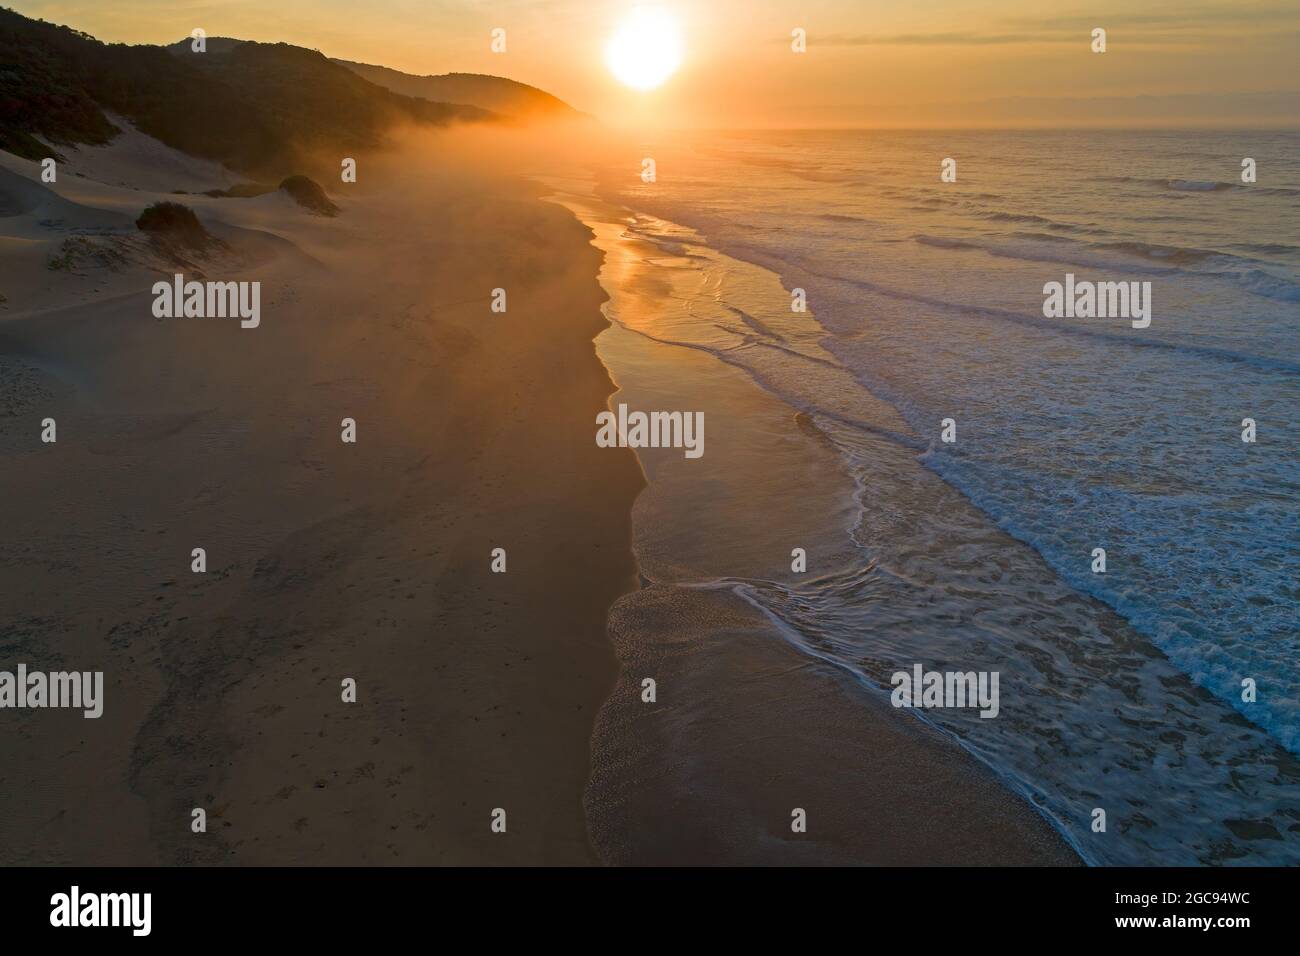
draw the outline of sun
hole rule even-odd
[[[606,62],[612,73],[624,84],[639,90],[649,90],[658,87],[674,73],[681,63],[683,48],[681,32],[676,21],[670,13],[659,7],[640,7],[632,11],[612,36],[606,48]]]

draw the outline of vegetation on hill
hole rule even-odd
[[[293,169],[307,168],[322,151],[344,156],[381,144],[386,131],[396,122],[444,123],[495,118],[489,111],[400,95],[371,83],[313,51],[284,44],[228,43],[212,37],[205,53],[192,53],[188,40],[170,48],[103,43],[84,33],[0,9],[0,147],[32,159],[52,154],[34,135],[57,145],[105,143],[117,132],[104,110],[129,118],[141,131],[187,153],[219,161],[234,169],[277,177]]]
[[[55,154],[30,134],[34,133],[62,142],[105,143],[117,131],[85,91],[80,79],[68,66],[67,49],[90,38],[66,28],[28,30],[26,25],[33,22],[0,8],[0,148],[30,159],[41,159]]]
[[[592,119],[556,97],[540,89],[502,77],[480,74],[459,73],[419,76],[405,73],[385,67],[335,59],[334,63],[342,65],[368,81],[397,93],[434,101],[476,106],[506,116],[521,119],[571,120]]]

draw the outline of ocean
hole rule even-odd
[[[710,466],[642,453],[649,486],[634,515],[636,552],[646,580],[737,593],[766,616],[779,639],[856,676],[864,694],[889,695],[891,674],[914,668],[1000,672],[1003,704],[995,720],[957,708],[899,713],[933,723],[1039,809],[1086,861],[1099,864],[1300,863],[1300,425],[1300,135],[1288,132],[817,132],[672,133],[591,170],[589,183],[561,185],[564,201],[597,230],[613,337],[598,346],[616,381],[642,379],[628,333],[661,347],[685,348],[743,372],[753,387],[788,408],[788,435],[719,409],[707,416]],[[1127,318],[1045,318],[1044,285],[1075,280],[1150,283],[1151,325],[1139,329]],[[655,400],[688,410],[706,403],[685,373],[654,381]],[[808,572],[791,572],[792,548],[807,551]],[[1243,158],[1255,159],[1257,182],[1241,182]],[[956,160],[956,182],[940,181],[943,159]],[[793,289],[805,292],[807,312],[791,311]],[[642,158],[655,159],[655,181],[642,181]],[[1096,808],[1107,811],[1107,832],[1095,830]],[[1105,573],[1094,571],[1096,548],[1105,549]]]

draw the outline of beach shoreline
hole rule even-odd
[[[782,551],[748,560],[766,548],[767,525],[788,526],[794,542],[821,541],[835,527],[849,524],[851,489],[825,439],[790,407],[760,390],[745,374],[702,351],[658,342],[655,329],[673,322],[667,311],[646,313],[652,301],[682,301],[681,288],[712,287],[696,276],[689,256],[676,260],[624,230],[630,213],[589,196],[560,193],[553,197],[595,232],[606,259],[601,272],[611,326],[596,339],[597,351],[619,388],[608,404],[659,410],[703,408],[708,451],[694,463],[675,450],[641,449],[637,453],[649,485],[638,497],[632,516],[643,587],[616,600],[609,628],[622,665],[619,683],[600,712],[593,748],[593,771],[585,802],[592,835],[604,862],[625,865],[903,865],[928,864],[1077,865],[1082,861],[1048,820],[942,732],[869,696],[851,675],[825,660],[797,649],[767,617],[732,586],[748,573],[778,574]],[[805,811],[807,832],[792,831],[792,812]],[[744,502],[726,496],[729,488],[748,488]],[[655,701],[645,700],[645,679],[655,680]],[[637,331],[619,321],[637,314]],[[697,577],[706,566],[717,577]]]
[[[656,785],[639,787],[646,767],[610,762],[625,721],[636,717],[642,760],[672,763],[688,743],[679,733],[639,722],[637,666],[654,645],[628,642],[626,621],[664,605],[664,584],[638,588],[631,522],[648,472],[631,450],[596,447],[595,416],[624,394],[600,343],[615,333],[602,311],[604,258],[588,225],[528,183],[447,168],[417,185],[403,180],[394,157],[388,187],[342,200],[338,220],[312,218],[282,198],[185,199],[232,250],[204,265],[215,276],[257,276],[267,289],[261,327],[156,320],[149,312],[149,269],[81,267],[60,298],[29,281],[2,328],[13,382],[26,398],[4,422],[4,447],[17,488],[3,517],[30,544],[0,570],[30,616],[9,626],[10,646],[38,664],[66,662],[106,672],[106,715],[77,728],[83,745],[65,753],[47,742],[69,728],[31,713],[5,753],[49,799],[49,806],[1,804],[11,862],[99,864],[556,864],[773,861],[908,862],[904,825],[867,826],[836,809],[841,836],[803,848],[753,830],[769,828],[745,802],[745,774],[728,764],[710,785],[655,771]],[[738,632],[709,650],[709,677],[663,671],[666,695],[691,686],[717,741],[748,728],[755,700],[737,678],[762,674],[783,721],[814,702],[791,727],[830,724],[749,764],[800,777],[886,742],[894,760],[921,761],[977,795],[920,810],[958,853],[981,828],[1009,837],[1008,862],[1066,861],[1035,828],[1039,820],[947,743],[887,711],[865,720],[842,676],[799,656],[734,597],[693,594],[702,621],[719,616]],[[162,195],[85,178],[57,190],[67,214],[123,218]],[[911,789],[879,779],[870,799],[892,821]],[[49,413],[62,423],[59,445],[40,448],[33,423]],[[189,548],[202,542],[212,563],[203,575],[189,571]],[[83,553],[84,534],[114,541],[101,561]],[[340,443],[337,421],[345,414],[359,423],[357,445]],[[642,799],[659,808],[653,826],[625,813]],[[98,583],[70,606],[61,595],[86,576]],[[429,239],[422,224],[436,217],[457,239]],[[490,289],[508,289],[508,312],[489,311]],[[340,702],[342,678],[357,680],[357,704]],[[507,573],[490,570],[492,548],[507,549]],[[820,795],[843,808],[860,787]],[[207,833],[191,831],[193,809],[206,811]],[[494,810],[507,811],[507,833],[490,830]],[[709,811],[685,810],[708,793],[715,798]],[[108,834],[97,823],[106,808],[116,822]],[[132,173],[117,156],[112,179]],[[668,641],[680,622],[658,628]]]
[[[1077,865],[1088,858],[1059,806],[1041,803],[1037,782],[939,722],[887,706],[885,656],[847,660],[817,629],[817,588],[861,594],[887,640],[913,638],[912,661],[935,651],[925,617],[906,619],[911,598],[925,599],[930,567],[960,567],[962,548],[991,543],[1043,594],[1066,593],[1037,556],[1010,539],[915,461],[922,439],[884,402],[817,409],[760,387],[764,377],[865,403],[810,321],[766,306],[789,298],[778,273],[707,250],[682,227],[613,206],[575,184],[469,166],[450,149],[441,164],[420,167],[401,153],[366,158],[367,181],[353,192],[335,189],[339,218],[315,217],[279,192],[239,200],[140,188],[148,174],[118,155],[98,182],[92,150],[78,157],[88,176],[45,191],[31,165],[10,157],[0,338],[6,402],[0,444],[17,490],[0,514],[14,532],[0,575],[25,612],[5,627],[9,664],[105,670],[106,716],[69,727],[64,714],[25,713],[3,756],[49,797],[48,805],[0,801],[10,863],[443,865],[930,864]],[[164,197],[190,204],[224,249],[178,270],[264,283],[262,324],[157,318],[145,293],[163,271],[123,223]],[[701,413],[708,453],[598,447],[597,414],[623,406]],[[913,483],[867,497],[846,463],[846,432],[868,419],[877,424],[851,453]],[[1116,617],[1074,597],[1094,637],[1127,658],[1151,657]],[[947,537],[915,552],[905,524],[919,512],[948,516]],[[788,572],[792,545],[810,546],[813,589]],[[769,351],[751,368],[719,356],[736,347]],[[106,266],[92,251],[107,235],[127,256]],[[42,446],[37,426],[47,414],[59,420],[59,444]],[[211,564],[193,575],[188,555],[201,544]],[[358,423],[357,444],[339,441],[344,416]],[[171,158],[191,184],[208,169]],[[978,663],[1020,669],[1026,661],[991,655]],[[356,680],[357,703],[340,701],[341,680]],[[92,254],[62,252],[84,232]],[[54,255],[72,263],[64,275],[41,265]],[[790,830],[794,810],[807,813],[807,832]],[[507,553],[505,574],[492,570],[496,547]],[[807,618],[791,625],[771,601]],[[1023,614],[1011,590],[999,609]],[[208,832],[188,825],[201,807]]]
[[[1117,11],[1100,25],[1027,9],[871,14],[836,3],[791,17],[758,4],[506,5],[497,10],[315,7],[307,17],[244,3],[178,20],[140,4],[29,3],[0,16],[0,858],[8,867],[156,869],[162,889],[184,868],[696,868],[998,868],[968,901],[973,920],[1088,876],[1105,926],[1250,927],[1255,878],[1197,879],[1232,909],[1212,918],[1176,912],[1206,895],[1130,893],[1123,870],[1300,866],[1300,549],[1300,99],[1290,75],[1296,11]],[[51,900],[50,925],[171,930],[174,894],[98,892],[74,872]],[[890,905],[926,908],[900,875]]]

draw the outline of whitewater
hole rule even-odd
[[[996,721],[939,709],[916,715],[951,736],[1045,815],[1090,863],[1300,863],[1300,629],[1296,625],[1300,482],[1293,411],[1300,406],[1300,181],[1295,134],[1178,134],[765,132],[674,136],[638,146],[659,167],[657,182],[639,181],[640,162],[594,169],[595,190],[625,224],[622,236],[659,250],[626,277],[604,275],[611,322],[654,341],[699,350],[746,371],[757,387],[789,404],[792,427],[815,433],[835,452],[854,492],[828,510],[813,573],[796,581],[770,563],[789,546],[775,533],[727,543],[725,560],[682,551],[701,513],[742,508],[762,463],[745,461],[698,484],[674,478],[671,496],[650,496],[637,513],[636,555],[648,579],[742,595],[795,647],[857,676],[865,693],[887,693],[890,673],[915,666],[1001,672],[1004,706]],[[1157,304],[1148,328],[1127,321],[1044,317],[1043,286],[1070,271],[1109,281],[1151,281]],[[1088,825],[1099,804],[1123,823],[1121,839],[1098,840]],[[1258,160],[1259,183],[1233,182],[1243,155]],[[690,383],[663,385],[683,407],[693,407]],[[958,159],[958,182],[940,182],[940,160]],[[773,567],[770,573],[717,573],[720,566]],[[958,442],[940,440],[943,420],[957,422]],[[1245,418],[1257,422],[1257,441],[1240,441]],[[804,290],[809,312],[791,311],[794,290]],[[1096,548],[1107,551],[1106,573],[1093,572]]]

